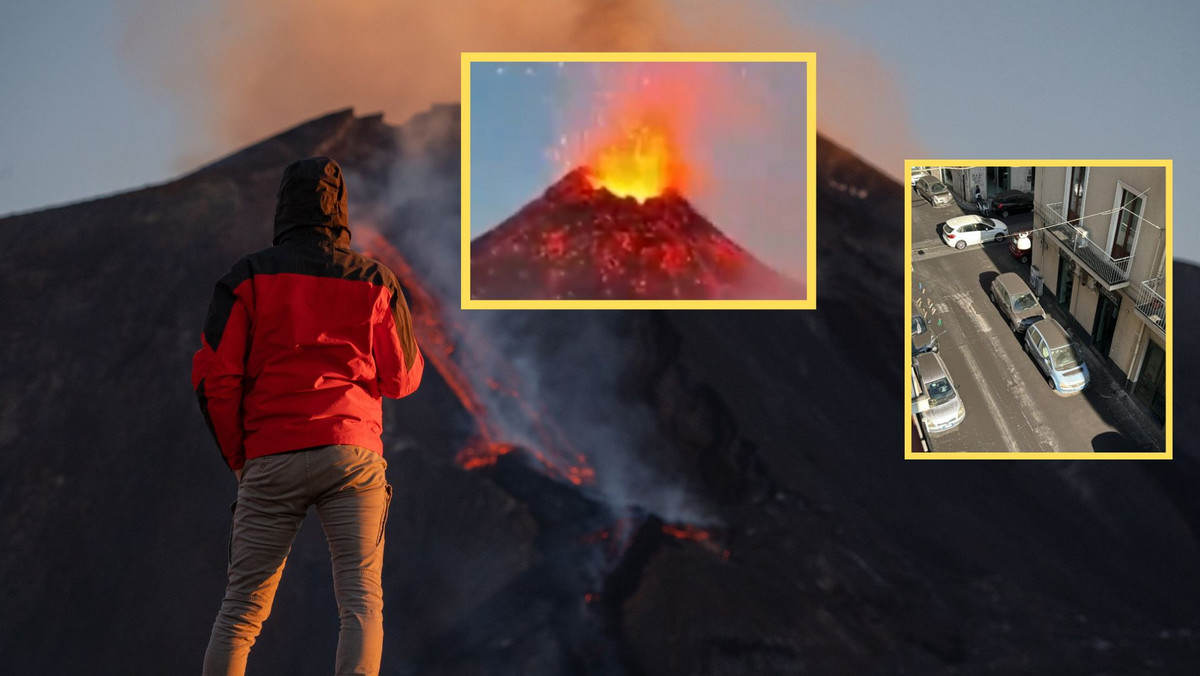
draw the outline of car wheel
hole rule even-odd
[[[1008,217],[1010,213],[1011,212],[1007,209],[1003,209],[1005,210],[1002,210],[1001,215],[1003,217]]]
[[[964,240],[960,240],[955,244],[955,248],[959,250],[964,250],[967,245],[965,241]]]
[[[994,238],[994,241],[999,242],[1003,240],[1005,235],[1001,232],[997,232]]]

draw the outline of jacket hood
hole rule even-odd
[[[314,230],[334,241],[345,235],[348,239],[347,198],[342,170],[335,160],[325,157],[312,157],[293,162],[286,167],[278,193],[274,224],[273,244],[279,244],[287,233],[302,230]]]

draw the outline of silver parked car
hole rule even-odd
[[[1059,394],[1070,394],[1082,391],[1091,382],[1087,366],[1065,330],[1054,319],[1044,319],[1029,326],[1024,341],[1025,347],[1046,378],[1049,385]]]
[[[914,187],[918,193],[930,201],[931,205],[938,206],[953,202],[953,197],[949,190],[942,182],[932,175],[927,175],[918,179]]]
[[[936,352],[938,349],[936,334],[929,328],[923,316],[918,314],[912,314],[912,321],[911,329],[912,341],[912,351],[914,355],[926,352]]]
[[[1033,292],[1017,273],[1007,272],[999,275],[992,281],[990,297],[1001,311],[1011,329],[1016,333],[1022,333],[1032,324],[1043,319],[1045,313]]]
[[[965,408],[959,396],[955,385],[939,355],[933,352],[925,352],[916,357],[917,368],[921,382],[929,399],[930,408],[921,414],[927,431],[932,434],[946,431],[959,425],[965,417]]]

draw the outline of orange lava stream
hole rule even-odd
[[[442,377],[477,424],[478,436],[456,455],[455,461],[463,468],[470,470],[493,465],[498,459],[516,448],[513,444],[500,442],[501,430],[493,421],[461,362],[477,355],[475,361],[482,362],[478,355],[490,354],[486,345],[472,343],[469,350],[459,351],[450,333],[460,340],[470,341],[461,326],[448,324],[442,314],[439,302],[425,291],[419,278],[400,252],[376,231],[360,226],[354,232],[365,254],[380,260],[396,274],[408,294],[417,341],[425,358]],[[490,359],[485,362],[498,372],[487,378],[485,384],[496,396],[515,403],[517,411],[527,418],[541,448],[528,450],[539,462],[547,473],[577,485],[594,484],[595,474],[584,454],[574,451],[563,433],[549,420],[545,412],[538,410],[519,396],[520,375],[504,359]]]
[[[712,536],[710,532],[692,525],[681,525],[664,524],[661,530],[666,534],[676,538],[703,542],[709,540]]]

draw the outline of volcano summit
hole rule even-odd
[[[594,183],[587,168],[574,169],[514,215],[471,243],[471,298],[477,299],[625,300],[634,299],[728,300],[805,298],[805,286],[773,270],[739,246],[694,209],[686,199],[672,188],[642,201],[632,197],[620,197]]]

